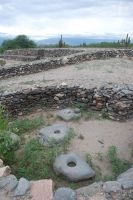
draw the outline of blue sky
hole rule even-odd
[[[32,36],[45,37],[62,34],[65,35],[69,34],[74,35],[107,35],[111,34],[120,35],[125,35],[126,33],[133,34],[133,0],[70,0],[25,0],[0,0],[0,33],[7,33],[13,35],[24,34]]]

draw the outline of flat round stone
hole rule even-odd
[[[83,180],[88,179],[96,175],[95,174],[95,173],[91,167],[81,158],[76,154],[74,153],[71,153],[67,154],[63,154],[57,157],[54,162],[53,167],[54,170],[57,175],[64,175],[67,179],[71,181],[76,182]]]
[[[47,146],[49,146],[53,144],[54,143],[62,143],[66,137],[68,137],[70,134],[70,129],[67,125],[63,124],[53,124],[55,125],[48,126],[44,128],[42,128],[39,132],[39,142],[44,145]]]

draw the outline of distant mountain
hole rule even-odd
[[[63,37],[63,40],[66,44],[71,45],[73,46],[82,44],[84,43],[89,44],[93,43],[108,42],[112,42],[117,41],[116,37],[115,39],[111,38],[112,39],[108,38],[92,38],[82,37],[84,36],[80,37],[74,36],[76,37]],[[37,42],[37,45],[44,45],[57,44],[59,42],[60,38],[61,37],[54,37],[52,38],[51,36],[51,38],[40,40],[35,42]]]

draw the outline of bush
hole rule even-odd
[[[113,176],[116,177],[120,174],[129,169],[132,165],[132,163],[126,160],[121,160],[119,157],[118,159],[117,150],[115,146],[110,146],[108,150],[108,157],[111,165]]]
[[[3,158],[1,159],[5,162],[3,163],[11,164],[13,161],[14,156],[14,152],[16,148],[16,143],[13,143],[15,142],[11,139],[10,134],[9,132],[5,131],[1,132],[0,133],[0,158]]]

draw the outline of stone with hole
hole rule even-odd
[[[63,124],[53,124],[55,125],[48,126],[44,128],[42,128],[39,132],[39,142],[44,145],[47,146],[49,146],[56,143],[61,143],[63,142],[65,138],[69,137],[70,133],[70,129],[67,125]]]
[[[73,119],[77,119],[81,117],[81,114],[80,109],[76,108],[77,109],[66,108],[68,109],[63,109],[58,111],[57,114],[57,116],[61,118],[66,121],[69,121]]]
[[[64,175],[67,179],[71,181],[76,182],[83,180],[85,180],[91,178],[95,176],[95,173],[91,167],[81,158],[76,154],[74,153],[71,153],[67,154],[63,154],[59,156],[55,159],[55,161],[53,165],[53,168],[57,176],[58,175]]]

